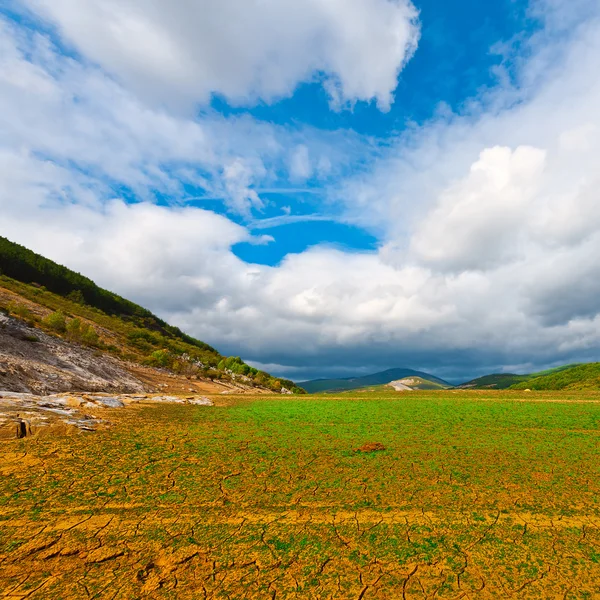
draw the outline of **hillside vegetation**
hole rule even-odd
[[[524,382],[514,385],[511,389],[519,390],[528,389],[544,391],[563,390],[600,390],[600,363],[591,363],[567,367],[534,377]]]
[[[279,392],[284,388],[296,393],[304,392],[291,381],[275,377],[247,365],[238,357],[224,357],[213,347],[186,334],[176,327],[170,325],[144,308],[96,285],[92,280],[0,236],[0,309],[10,315],[23,320],[30,325],[72,342],[93,348],[100,352],[110,354],[117,358],[147,366],[160,368],[176,374],[213,380],[242,380],[245,384],[267,388]]]
[[[501,374],[491,374],[474,379],[458,386],[459,389],[525,389],[529,388],[533,390],[529,384],[532,380],[556,374],[576,366],[572,364],[570,365],[565,365],[534,373],[528,374],[511,374],[507,373]],[[563,389],[561,388],[535,388],[538,389]]]
[[[463,389],[473,388],[476,389],[507,389],[516,384],[525,381],[529,378],[529,375],[505,374],[491,374],[474,379],[458,386],[458,388]]]

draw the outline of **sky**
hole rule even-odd
[[[419,368],[456,382],[490,372],[525,372],[565,363],[600,360],[600,4],[594,0],[225,0],[3,0],[0,4],[0,234],[94,279],[97,283],[144,306],[227,355],[239,355],[249,363],[295,380],[370,373],[393,367]]]

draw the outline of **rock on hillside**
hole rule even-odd
[[[409,387],[404,381],[405,380],[399,380],[397,381],[393,381],[386,385],[389,387],[391,387],[397,391],[413,391],[413,388]]]
[[[147,386],[126,370],[120,361],[112,357],[49,335],[40,330],[27,326],[23,321],[0,314],[0,389],[29,393],[42,394],[75,390],[83,390],[91,392],[107,392],[130,393],[151,391]]]

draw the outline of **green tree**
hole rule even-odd
[[[67,296],[68,299],[79,304],[84,305],[86,304],[85,299],[81,290],[77,289],[70,292]]]
[[[165,349],[155,351],[151,354],[147,362],[153,366],[156,366],[166,368],[170,367],[173,361],[170,353]]]

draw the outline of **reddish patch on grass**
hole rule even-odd
[[[376,442],[370,442],[365,444],[361,447],[354,450],[357,452],[368,453],[382,451],[386,449],[382,443]]]

